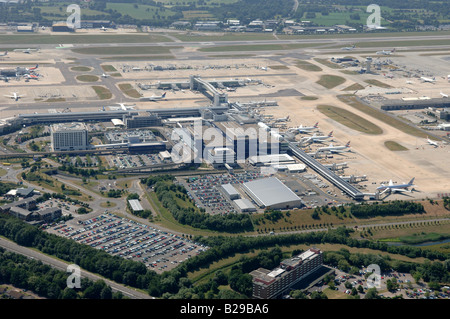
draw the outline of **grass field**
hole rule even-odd
[[[170,17],[176,13],[167,8],[148,5],[128,3],[115,3],[107,2],[107,9],[114,10],[121,13],[123,15],[128,15],[136,19],[156,19],[157,16],[162,17]]]
[[[343,67],[338,64],[332,62],[327,60],[328,59],[314,58],[315,61],[320,63],[330,68],[335,69],[342,69]]]
[[[334,75],[330,75],[324,74],[326,75],[322,75],[320,79],[315,83],[317,83],[325,87],[326,88],[331,89],[339,85],[343,84],[346,80],[345,78],[338,76]]]
[[[244,41],[265,40],[275,40],[275,39],[272,33],[268,34],[254,33],[224,33],[220,32],[214,33],[212,32],[207,35],[189,34],[181,33],[173,34],[174,37],[184,42],[193,42],[226,41]]]
[[[106,87],[100,86],[92,86],[92,87],[98,96],[100,100],[111,99],[112,97],[112,93]]]
[[[278,70],[285,70],[290,68],[284,65],[272,65],[267,67],[271,68],[269,69]]]
[[[71,71],[82,72],[89,72],[93,69],[92,68],[84,66],[74,66],[76,67],[71,67],[70,69]]]
[[[355,83],[343,89],[342,91],[355,91],[364,89],[364,85],[363,87],[362,85],[358,83]]]
[[[314,47],[319,45],[323,45],[324,43],[320,44],[308,43],[294,43],[292,44],[271,44],[249,45],[245,45],[215,46],[203,48],[200,48],[199,51],[204,52],[217,52],[238,51],[267,51],[284,50],[288,50],[305,48]]]
[[[370,116],[379,120],[407,134],[422,138],[426,138],[428,136],[427,133],[398,119],[393,116],[371,107],[357,100],[356,96],[350,95],[339,95],[338,99],[347,104],[365,113]]]
[[[0,36],[0,44],[21,44],[25,43],[29,45],[38,44],[53,44],[57,45],[62,43],[83,44],[83,43],[90,44],[119,43],[147,43],[168,42],[172,42],[172,40],[162,35],[156,34],[148,35],[150,34],[78,34],[54,34],[50,35],[30,34],[16,34],[12,35],[6,34]]]
[[[81,75],[76,77],[77,80],[83,82],[96,82],[100,79],[99,78],[98,76],[90,75]]]
[[[134,46],[131,48],[127,46],[118,46],[116,47],[94,47],[80,48],[72,49],[73,52],[82,54],[97,55],[127,55],[148,54],[163,54],[170,53],[170,48],[166,47],[158,46]],[[173,48],[180,48],[178,47],[170,47]]]
[[[392,86],[388,84],[387,84],[375,79],[371,79],[363,81],[367,83],[370,85],[372,85],[383,88],[392,88]]]
[[[319,99],[317,98],[319,97],[311,96],[302,96],[301,99],[302,100],[311,101]]]
[[[103,57],[99,58],[102,60],[115,61],[141,61],[162,60],[168,60],[175,59],[174,55],[168,54],[166,55],[161,55],[143,56],[145,55],[139,56],[132,56],[134,55],[126,56],[115,56]]]
[[[297,63],[296,61],[295,66],[303,70],[307,71],[318,72],[322,71],[322,68],[316,65],[305,60],[297,60]]]
[[[102,68],[104,72],[117,72],[117,70],[114,66],[110,65],[101,65]]]
[[[383,144],[390,150],[393,151],[405,151],[409,149],[405,147],[394,141],[387,141]]]
[[[139,92],[135,89],[133,88],[131,84],[127,83],[123,83],[118,85],[119,88],[122,92],[130,97],[135,98],[140,98],[141,96]]]
[[[378,135],[383,132],[381,128],[367,120],[353,113],[341,108],[333,106],[327,105],[320,105],[316,107],[320,112],[324,114],[330,118],[354,130],[364,133],[374,135]]]

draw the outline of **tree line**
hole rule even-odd
[[[107,285],[103,280],[93,281],[86,278],[81,278],[81,283],[80,288],[68,288],[67,283],[69,273],[56,269],[44,264],[40,261],[28,258],[17,253],[9,252],[0,247],[0,283],[6,284],[10,284],[17,288],[29,290],[43,297],[51,299],[121,299],[125,297],[119,292],[113,293],[111,287]]]

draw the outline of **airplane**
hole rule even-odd
[[[423,77],[419,78],[424,82],[427,82],[432,83],[436,82],[436,81],[435,77],[431,78]]]
[[[15,52],[22,52],[28,54],[30,54],[32,50],[33,51],[37,51],[37,49],[34,49],[28,48],[26,49],[14,49]]]
[[[377,190],[382,192],[379,194],[382,194],[386,192],[392,193],[401,192],[413,192],[407,189],[415,185],[413,183],[415,178],[412,178],[409,183],[399,184],[393,184],[392,180],[390,180],[388,185],[381,184],[381,186],[377,187]]]
[[[354,49],[355,47],[355,45],[350,46],[352,47],[345,47],[341,48],[341,50],[345,50],[349,51]]]
[[[448,95],[441,92],[440,91],[440,95],[444,98],[448,98]]]
[[[100,76],[104,78],[106,78],[110,76],[109,74],[102,73]]]
[[[164,99],[166,95],[166,92],[165,92],[160,96],[156,96],[154,95],[148,98],[147,99],[151,101],[156,101]]]
[[[8,52],[9,51],[5,51],[2,55],[1,53],[0,56],[7,56]]]
[[[226,91],[232,92],[236,91],[236,88],[230,87],[225,88],[228,90]]]
[[[300,125],[300,126],[288,129],[290,130],[288,131],[296,131],[300,133],[309,133],[309,132],[318,128],[318,122],[316,122],[314,126],[310,127]]]
[[[377,55],[392,55],[390,54],[395,53],[395,47],[394,49],[390,51],[386,51],[384,50],[376,52]]]
[[[18,93],[16,92],[12,92],[12,95],[5,95],[5,97],[9,97],[15,99],[13,100],[18,101],[19,99],[20,98],[26,96],[24,95],[18,95]]]
[[[428,144],[429,144],[435,147],[438,147],[438,143],[434,141],[430,140],[427,136],[427,140]]]
[[[40,78],[36,75],[32,74],[25,74],[24,77],[28,79],[33,79],[37,80]]]
[[[100,29],[103,31],[107,31],[107,27],[106,29],[103,25]]]
[[[319,136],[315,134],[314,135],[310,137],[306,137],[304,141],[305,142],[321,142],[330,138],[332,138],[332,135],[333,131],[332,131],[327,135]]]
[[[32,71],[38,69],[39,65],[37,63],[36,66],[31,68],[27,68],[26,70],[28,71]]]
[[[340,153],[345,152],[349,147],[350,149],[350,141],[344,146],[333,146],[332,142],[328,147],[323,147],[319,148],[317,152],[323,152]]]
[[[285,122],[289,121],[290,116],[286,116],[288,117],[280,118],[276,119],[276,122]]]
[[[121,109],[123,110],[127,110],[131,109],[136,105],[126,105],[123,103],[115,103],[119,105],[120,105]]]
[[[261,70],[263,70],[267,71],[267,67],[261,67]]]

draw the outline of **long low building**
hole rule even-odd
[[[380,103],[380,108],[385,111],[394,110],[422,109],[430,107],[437,108],[446,108],[450,107],[450,99],[444,98],[422,98],[407,98],[392,100],[385,100]]]
[[[242,184],[242,188],[246,193],[259,207],[269,209],[285,209],[298,208],[304,205],[302,200],[290,189],[285,185],[276,177],[269,177],[248,182]]]

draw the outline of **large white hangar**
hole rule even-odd
[[[244,183],[242,186],[243,190],[247,193],[256,204],[262,208],[273,209],[286,209],[302,207],[304,202],[290,189],[285,185],[276,177],[269,177]]]

